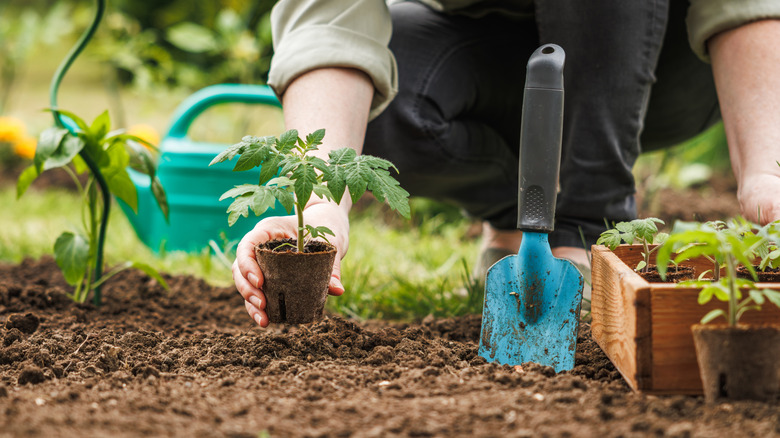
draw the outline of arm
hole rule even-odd
[[[326,68],[311,71],[301,76],[290,84],[282,98],[286,125],[288,129],[294,128],[305,134],[321,128],[326,128],[326,135],[318,153],[320,157],[326,159],[329,151],[348,145],[361,152],[374,88],[370,80],[364,73],[354,69]],[[296,234],[297,220],[294,216],[267,217],[241,240],[237,248],[236,260],[233,265],[233,279],[240,294],[244,297],[246,310],[256,323],[263,327],[268,326],[268,318],[265,312],[265,298],[262,293],[263,275],[254,258],[254,245],[277,238],[292,237]],[[348,214],[351,204],[350,196],[345,196],[340,205],[315,197],[310,201],[304,213],[308,223],[330,228],[336,235],[329,240],[337,247],[337,256],[329,287],[331,295],[340,295],[345,291],[340,281],[340,263],[347,250],[349,229]]]
[[[780,48],[776,45],[780,38],[780,20],[759,20],[721,33],[709,39],[708,45],[734,173],[739,186],[738,197],[742,213],[747,219],[764,224],[780,218],[780,166],[776,163],[780,158]]]

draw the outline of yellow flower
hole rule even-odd
[[[146,124],[137,124],[132,126],[128,129],[127,133],[138,137],[156,146],[159,145],[160,140],[160,136],[157,131],[153,126]]]
[[[0,116],[0,142],[15,143],[26,137],[26,128],[23,122],[18,118],[6,116]]]
[[[31,160],[34,158],[36,149],[37,141],[34,137],[24,137],[14,143],[13,149],[16,154],[23,158]]]

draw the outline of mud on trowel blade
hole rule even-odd
[[[551,366],[557,372],[573,369],[583,285],[582,275],[571,262],[553,257],[547,236],[553,229],[561,149],[563,110],[563,70],[565,54],[562,48],[553,44],[546,44],[538,48],[528,60],[523,103],[520,148],[518,210],[518,229],[524,232],[518,254],[506,257],[491,266],[487,272],[479,349],[479,355],[491,362],[514,365],[530,362]]]

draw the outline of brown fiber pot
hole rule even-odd
[[[331,275],[336,254],[335,247],[324,242],[314,241],[307,243],[304,253],[292,252],[289,244],[277,249],[281,243],[297,244],[293,238],[268,242],[255,247],[255,256],[264,276],[263,291],[266,298],[266,312],[271,323],[289,323],[293,324],[314,322],[322,318],[328,291],[328,285]]]
[[[709,402],[716,402],[722,400],[747,400],[774,401],[780,399],[780,325],[748,325],[740,324],[735,327],[730,327],[724,324],[694,324],[692,329],[705,398]]]

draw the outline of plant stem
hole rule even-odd
[[[57,109],[57,97],[59,86],[64,76],[76,58],[83,50],[96,31],[105,10],[106,0],[96,0],[96,11],[92,22],[60,65],[55,73],[50,86],[50,105],[52,109]],[[98,238],[96,255],[93,275],[96,281],[101,275],[103,266],[103,250],[110,207],[111,196],[108,185],[100,171],[98,166],[86,151],[82,150],[79,154],[83,159],[100,186],[103,197],[103,213],[101,217],[101,227]],[[60,113],[52,111],[56,125],[73,131],[72,127],[65,124]],[[100,306],[101,298],[100,287],[95,287],[94,302],[96,306]],[[85,293],[89,293],[88,287]]]
[[[737,321],[737,296],[736,273],[736,262],[733,256],[730,254],[727,258],[727,274],[729,290],[728,320],[728,325],[735,328]]]
[[[642,270],[642,272],[647,273],[649,270],[650,254],[648,242],[642,238],[643,250],[644,248],[645,265]]]
[[[298,220],[297,246],[299,254],[304,252],[304,223],[303,210],[303,206],[302,206],[296,202],[296,212]]]

